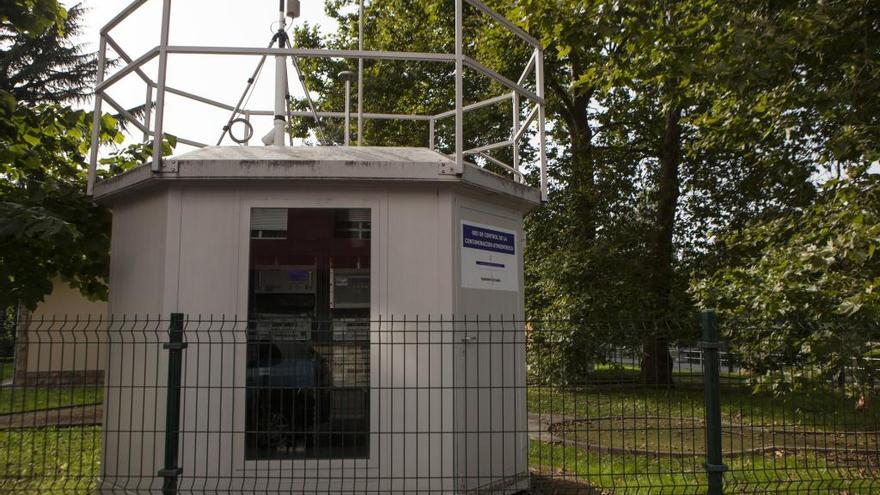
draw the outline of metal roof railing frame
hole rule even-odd
[[[135,0],[101,28],[99,46],[87,194],[92,195],[96,181],[102,108],[105,102],[144,133],[144,142],[156,136],[164,136],[164,112],[167,93],[233,112],[237,107],[169,86],[167,82],[168,56],[178,54],[277,56],[312,58],[345,58],[358,60],[357,145],[361,144],[363,119],[424,121],[428,122],[429,148],[435,149],[435,132],[437,121],[451,117],[455,119],[455,151],[449,156],[455,160],[455,173],[462,173],[466,156],[478,156],[512,173],[515,181],[524,183],[520,160],[520,142],[536,119],[539,144],[540,187],[542,200],[547,199],[547,179],[546,128],[544,80],[544,49],[541,42],[478,0],[455,0],[455,54],[368,50],[363,49],[363,0],[359,2],[359,41],[357,50],[309,49],[301,48],[266,48],[169,45],[169,32],[172,0],[162,0],[160,45],[133,59],[110,34],[111,30],[144,5],[149,0]],[[434,115],[371,113],[363,111],[363,63],[364,59],[455,63],[455,108]],[[465,2],[490,17],[532,47],[532,54],[518,80],[514,82],[463,53],[463,10]],[[464,150],[464,113],[511,100],[512,124],[510,138],[504,141]],[[142,122],[106,94],[108,89],[133,72],[147,85],[145,113]],[[463,103],[463,71],[466,66],[506,87],[511,92],[467,105]],[[316,118],[345,118],[347,112],[333,112],[289,111],[290,116]],[[126,65],[107,77],[107,53],[109,47]],[[154,172],[160,171],[162,156],[162,139],[154,139],[151,167]],[[489,155],[487,151],[512,147],[513,163],[509,164]],[[157,76],[155,82],[142,70],[143,66],[158,57]],[[248,119],[252,116],[274,116],[274,110],[239,110]],[[207,147],[207,144],[177,136],[180,143],[196,147]],[[526,118],[522,119],[520,108],[523,101],[528,102]],[[535,92],[525,85],[534,72]],[[155,107],[155,115],[149,110]]]

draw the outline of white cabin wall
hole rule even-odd
[[[302,484],[289,485],[293,490],[318,485],[316,480],[347,471],[349,480],[380,475],[409,478],[388,482],[387,488],[435,490],[450,482],[453,444],[450,431],[452,404],[450,362],[449,333],[444,334],[439,319],[452,314],[451,254],[446,234],[451,227],[453,194],[431,187],[334,187],[284,184],[241,189],[233,184],[219,186],[187,186],[175,188],[160,201],[152,197],[139,208],[120,208],[119,220],[137,221],[142,228],[125,232],[131,242],[122,244],[125,253],[152,238],[151,257],[115,270],[124,274],[116,277],[114,307],[134,308],[147,294],[126,285],[143,276],[148,261],[168,278],[155,277],[152,286],[164,286],[164,296],[155,299],[167,312],[180,311],[187,315],[183,372],[181,462],[186,474],[181,486],[198,489],[200,483],[216,486],[215,476],[229,476],[243,469],[262,469],[262,462],[243,462],[244,435],[222,435],[204,432],[243,431],[246,348],[243,323],[216,323],[224,318],[246,319],[250,207],[325,208],[364,207],[373,209],[374,231],[371,249],[373,272],[373,320],[383,319],[374,336],[372,380],[378,386],[372,402],[373,442],[371,459],[363,461],[291,461],[290,472],[302,471]],[[127,354],[142,371],[141,359],[149,356],[163,365],[157,372],[124,371],[123,362],[114,363],[113,370],[124,373],[119,383],[142,383],[155,378],[163,386],[165,360],[141,349]],[[147,401],[122,391],[117,393],[133,403],[121,413],[138,416],[134,421],[144,421],[134,409]],[[164,219],[166,231],[163,244],[154,227]],[[425,323],[401,323],[403,317]],[[415,431],[436,432],[417,435],[402,434]],[[431,384],[432,390],[410,389]],[[155,444],[161,451],[161,431]],[[122,451],[120,444],[107,452]],[[169,258],[179,256],[179,265]],[[134,462],[140,460],[122,453]]]
[[[138,194],[112,206],[113,216],[112,227],[110,281],[111,288],[108,305],[111,315],[126,316],[164,315],[166,310],[163,306],[164,272],[168,232],[167,215],[169,208],[169,196],[167,191],[159,190]]]
[[[500,492],[514,492],[528,488],[528,448],[525,385],[525,356],[523,259],[524,239],[522,211],[502,205],[474,194],[458,194],[455,203],[455,220],[452,233],[456,280],[456,311],[464,321],[457,324],[455,364],[456,404],[455,426],[458,457],[459,488],[470,489],[492,487]],[[463,288],[461,283],[462,221],[468,221],[516,232],[515,254],[518,276],[518,291]]]
[[[512,331],[499,332],[472,351],[465,351],[456,332],[465,331],[448,320],[454,315],[504,316],[522,321],[522,213],[439,184],[349,182],[342,184],[273,181],[247,185],[230,181],[222,184],[194,182],[139,194],[114,205],[114,232],[110,311],[118,315],[186,313],[181,426],[182,489],[257,490],[272,487],[299,491],[352,490],[453,491],[467,486],[455,483],[454,474],[484,484],[521,473],[526,466],[524,434],[467,433],[467,429],[525,431],[524,340],[511,341]],[[258,207],[372,209],[372,320],[377,321],[371,339],[371,443],[369,460],[244,461],[244,435],[244,431],[246,340],[250,208]],[[167,353],[158,343],[140,343],[109,354],[104,470],[108,474],[133,475],[116,481],[156,487],[164,436],[164,393],[148,392],[144,385],[166,386]],[[460,220],[464,219],[517,231],[520,290],[496,295],[491,291],[460,289]],[[455,385],[497,386],[474,397],[454,392]],[[116,333],[118,339],[144,339],[130,330]],[[165,324],[154,327],[152,339],[165,338]],[[259,474],[276,481],[238,480]],[[467,464],[481,462],[480,472]],[[111,432],[134,430],[121,436]]]
[[[167,382],[167,351],[162,350],[160,342],[167,339],[168,313],[164,300],[168,231],[169,195],[167,191],[155,190],[134,196],[113,205],[113,234],[111,242],[110,293],[108,308],[111,314],[111,322],[108,326],[107,347],[108,362],[105,371],[103,474],[102,486],[107,488],[133,486],[144,489],[161,487],[154,474],[161,468],[164,445],[163,436],[165,421],[165,394],[161,389]]]
[[[382,363],[380,400],[387,413],[383,413],[380,431],[394,434],[380,433],[381,448],[380,477],[401,478],[392,482],[388,489],[398,491],[432,491],[452,489],[453,441],[451,433],[453,400],[451,390],[451,327],[448,322],[452,314],[452,260],[447,237],[452,221],[452,194],[436,187],[410,185],[403,187],[392,187],[387,193],[387,215],[381,221],[380,237],[386,240],[381,266],[381,276],[386,282],[383,300],[382,330],[378,357]]]

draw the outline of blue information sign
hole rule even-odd
[[[463,224],[463,236],[462,234],[463,247],[512,255],[515,255],[515,236],[509,233],[503,232],[469,224]]]

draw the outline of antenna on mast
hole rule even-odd
[[[285,66],[288,55],[276,55],[276,74],[275,97],[273,129],[260,140],[267,146],[275,145],[283,146],[286,129],[290,98],[288,74]],[[247,81],[247,85],[232,113],[217,143],[218,147],[227,135],[236,143],[246,145],[254,132],[248,118],[240,118],[243,104],[249,99],[248,95],[252,90],[268,56],[263,54],[253,74]],[[290,38],[286,31],[287,24],[285,16],[296,20],[300,15],[300,0],[279,0],[278,19],[278,29],[269,44],[268,49],[276,45],[278,49],[292,49],[292,44]],[[306,100],[316,124],[320,124],[320,118],[304,77],[294,56],[290,56],[291,62],[304,91]],[[239,137],[232,133],[232,125],[240,122],[244,127],[245,136]]]

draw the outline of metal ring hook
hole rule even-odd
[[[239,117],[230,121],[228,125],[230,138],[237,144],[244,144],[248,142],[253,136],[254,132],[252,124],[248,120],[244,118]],[[245,130],[244,137],[240,138],[236,137],[232,130],[233,124],[240,123],[244,124]]]

